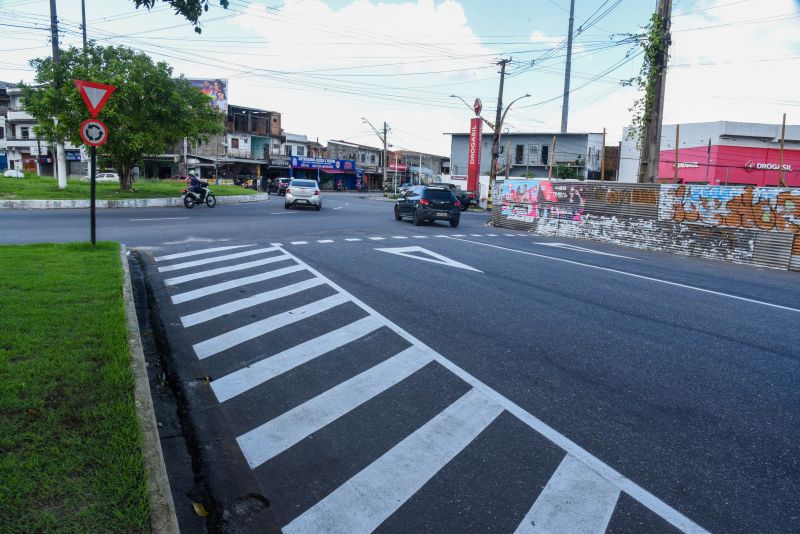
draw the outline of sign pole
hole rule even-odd
[[[96,243],[96,147],[92,146],[90,149],[90,163],[91,167],[90,174],[90,195],[91,243],[94,247]]]

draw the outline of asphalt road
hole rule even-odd
[[[268,497],[275,522],[288,532],[369,530],[402,531],[658,532],[663,531],[800,532],[800,334],[800,277],[796,274],[570,240],[557,240],[486,227],[484,214],[464,213],[459,229],[441,223],[419,227],[393,220],[390,203],[348,195],[330,195],[322,211],[285,211],[281,201],[206,209],[99,210],[97,238],[119,240],[143,252],[175,354],[194,412],[204,414],[197,438],[207,444],[206,465],[217,467],[218,488],[245,486]],[[0,212],[3,242],[70,241],[88,237],[88,211]]]

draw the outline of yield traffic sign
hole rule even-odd
[[[108,100],[112,93],[116,90],[116,86],[81,80],[73,80],[79,91],[92,117],[96,118]]]
[[[83,141],[89,146],[96,147],[105,143],[108,139],[108,131],[106,125],[97,119],[88,119],[82,123],[80,129],[80,135]]]

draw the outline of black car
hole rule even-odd
[[[462,211],[465,211],[469,208],[470,204],[475,204],[474,193],[467,192],[462,190],[458,185],[450,183],[440,183],[436,186],[442,186],[450,189],[456,196],[461,204]]]
[[[445,220],[449,221],[451,227],[457,227],[460,221],[461,203],[449,188],[439,185],[425,185],[421,186],[415,186],[407,190],[396,200],[394,210],[395,220],[401,220],[405,217],[411,217],[415,225],[421,225],[424,221]]]

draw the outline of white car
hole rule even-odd
[[[23,178],[24,178],[24,174],[22,171],[10,169],[6,170],[3,174],[4,177]]]
[[[285,208],[290,209],[297,206],[314,207],[318,212],[322,206],[321,193],[318,185],[315,180],[298,179],[292,179],[286,190],[285,197]]]
[[[96,175],[96,182],[119,182],[120,178],[118,174],[113,172],[111,173],[100,173]],[[88,176],[81,177],[81,181],[86,182],[90,181],[90,177]]]

